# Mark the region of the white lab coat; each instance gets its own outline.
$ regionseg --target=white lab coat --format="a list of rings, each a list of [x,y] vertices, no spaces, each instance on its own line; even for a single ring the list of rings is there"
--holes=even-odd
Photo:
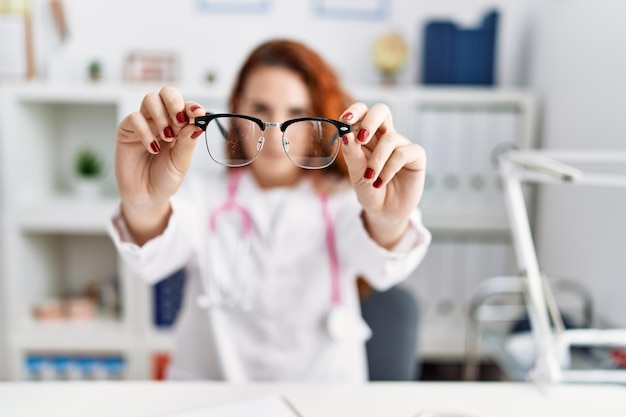
[[[321,202],[311,182],[306,179],[294,188],[260,189],[249,172],[245,172],[240,181],[236,196],[238,203],[247,209],[252,218],[252,231],[245,284],[239,307],[200,308],[197,297],[205,292],[202,279],[208,279],[207,262],[226,262],[229,267],[233,261],[209,255],[207,247],[208,221],[211,212],[226,199],[228,182],[225,173],[214,176],[187,176],[181,189],[171,200],[173,213],[163,234],[139,247],[131,241],[119,212],[114,215],[110,227],[110,233],[123,260],[131,270],[148,282],[153,283],[186,266],[187,278],[183,306],[176,323],[175,351],[169,373],[170,379],[203,379],[236,381],[330,381],[353,382],[368,380],[365,343],[371,332],[362,319],[355,279],[361,274],[375,289],[384,290],[401,281],[417,266],[425,254],[432,235],[423,227],[418,209],[412,216],[412,227],[393,251],[384,250],[367,235],[360,216],[361,209],[350,187],[329,196],[328,207],[333,219],[340,272],[342,304],[349,309],[354,326],[350,335],[340,340],[332,339],[326,330],[326,320],[332,306],[330,271]]]

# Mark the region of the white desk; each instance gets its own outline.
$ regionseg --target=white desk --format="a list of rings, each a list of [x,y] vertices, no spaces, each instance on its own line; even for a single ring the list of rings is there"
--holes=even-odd
[[[276,394],[284,395],[304,417],[331,417],[340,416],[413,417],[421,415],[431,417],[469,416],[474,417],[531,417],[544,416],[555,417],[626,416],[626,386],[596,386],[568,385],[553,386],[540,390],[531,384],[515,383],[373,383],[359,386],[349,385],[326,385],[260,384],[237,386],[220,383],[138,382],[62,383],[0,383],[0,416],[5,417],[122,417],[153,417],[179,411]]]

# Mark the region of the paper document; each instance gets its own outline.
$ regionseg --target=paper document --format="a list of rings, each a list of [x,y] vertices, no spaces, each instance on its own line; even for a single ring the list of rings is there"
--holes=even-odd
[[[279,396],[264,397],[216,406],[209,406],[165,415],[161,417],[248,417],[252,416],[257,417],[301,417],[286,400]]]

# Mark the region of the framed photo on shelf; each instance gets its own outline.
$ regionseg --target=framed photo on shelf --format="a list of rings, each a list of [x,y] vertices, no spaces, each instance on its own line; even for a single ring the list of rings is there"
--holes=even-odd
[[[332,18],[362,20],[386,20],[390,13],[390,0],[311,0],[314,14],[323,18]]]
[[[178,55],[172,52],[160,51],[133,51],[128,54],[124,63],[123,77],[125,81],[136,82],[172,82],[178,80]]]
[[[270,8],[271,0],[195,0],[195,9],[199,12],[212,13],[210,12],[221,13],[241,13],[254,14],[267,12]]]
[[[32,30],[30,16],[25,4],[20,6],[16,1],[16,5],[11,7],[0,2],[0,80],[12,80],[30,78],[34,76],[33,48],[32,41]]]

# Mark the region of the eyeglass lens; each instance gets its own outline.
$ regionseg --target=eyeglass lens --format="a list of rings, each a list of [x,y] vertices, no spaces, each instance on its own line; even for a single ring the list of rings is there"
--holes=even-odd
[[[212,158],[217,162],[225,166],[234,167],[247,165],[255,159],[261,151],[265,140],[260,126],[254,121],[239,117],[224,116],[212,119],[206,128],[205,135],[207,148]],[[322,120],[303,120],[288,125],[282,136],[283,148],[291,161],[299,167],[311,169],[315,169],[327,167],[336,159],[340,145],[340,134],[337,127],[333,123]],[[278,128],[273,126],[268,128]]]

